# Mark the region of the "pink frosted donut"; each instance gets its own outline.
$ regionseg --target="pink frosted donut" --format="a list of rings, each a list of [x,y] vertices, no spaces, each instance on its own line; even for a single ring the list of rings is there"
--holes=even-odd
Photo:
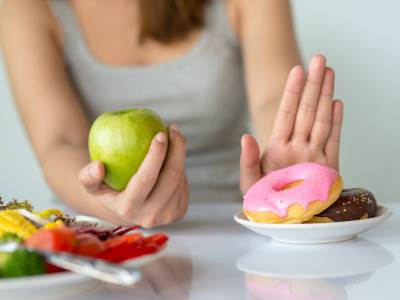
[[[276,223],[301,223],[310,219],[324,210],[337,200],[342,189],[342,181],[340,176],[335,169],[316,163],[301,163],[279,170],[273,171],[261,179],[252,186],[244,196],[243,211],[249,219],[257,222]]]

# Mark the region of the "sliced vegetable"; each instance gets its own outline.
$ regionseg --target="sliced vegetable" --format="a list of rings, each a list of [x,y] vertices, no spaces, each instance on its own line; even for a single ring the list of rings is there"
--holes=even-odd
[[[142,228],[138,225],[135,225],[127,227],[119,226],[113,229],[112,231],[114,235],[121,236],[126,234],[131,231]]]
[[[63,272],[67,271],[66,270],[52,264],[48,263],[46,265],[47,270],[46,268],[46,273],[49,274]]]
[[[139,226],[135,225],[136,226],[124,227],[120,226],[113,228],[115,229],[110,230],[98,228],[94,225],[89,225],[91,226],[85,226],[77,227],[76,230],[77,234],[84,234],[89,233],[95,235],[101,240],[103,241],[111,239],[125,234],[136,229],[140,228]]]
[[[112,239],[105,242],[106,246],[106,250],[100,253],[95,257],[102,259],[115,262],[122,262],[130,259],[157,252],[161,249],[168,239],[166,235],[160,234],[153,235],[145,238],[141,233],[135,233],[124,236]]]
[[[16,210],[2,210],[0,213],[0,230],[3,232],[7,232],[14,233],[24,240],[28,238],[37,231],[37,228],[30,222],[25,218]]]
[[[145,238],[145,241],[151,241],[155,243],[160,246],[162,246],[168,241],[168,237],[164,234],[158,233],[149,236]]]
[[[75,248],[76,244],[76,235],[75,231],[67,227],[63,226],[58,228],[48,229],[42,229],[37,232],[30,237],[25,243],[26,246],[37,249],[55,251],[73,252]]]
[[[24,249],[18,249],[11,253],[0,253],[0,277],[15,277],[35,275],[43,274],[46,272],[47,268],[45,261],[42,256],[35,252],[31,252]]]
[[[98,239],[95,235],[89,234],[81,234],[76,237],[76,245],[74,251],[74,253],[84,256],[87,256],[92,257],[105,250],[106,248],[103,242]]]
[[[14,199],[6,204],[4,204],[1,197],[0,198],[0,210],[8,210],[21,209],[25,209],[31,212],[32,212],[33,208],[30,202],[25,200],[26,201],[19,201],[15,199]]]
[[[11,242],[15,242],[20,243],[23,241],[19,236],[14,233],[7,232],[0,235],[0,244]]]
[[[131,244],[138,241],[144,239],[143,234],[139,233],[135,233],[133,234],[126,235],[124,236],[118,237],[105,241],[105,245],[106,249],[110,249],[114,248],[123,244]]]
[[[48,210],[44,210],[36,214],[40,217],[48,219],[52,216],[64,216],[64,213],[61,211],[57,209],[46,209]]]
[[[154,253],[159,251],[161,248],[154,244],[149,245],[139,244],[133,243],[135,244],[123,244],[114,248],[108,249],[104,251],[95,256],[96,258],[103,259],[108,261],[117,262],[122,262],[131,259],[139,257],[145,255]]]
[[[59,220],[57,220],[53,222],[47,223],[45,226],[44,224],[44,228],[48,229],[52,229],[64,226],[65,225],[62,220],[57,219]]]
[[[30,212],[24,209],[18,209],[17,211],[24,217],[32,223],[41,226],[43,226],[49,223],[50,221],[46,219],[40,217],[34,213],[32,212]]]
[[[93,225],[89,225],[91,226],[85,226],[76,228],[76,232],[78,235],[83,234],[91,234],[96,236],[101,240],[103,241],[109,239],[109,238],[114,236],[112,232],[113,231],[108,230],[100,229]]]

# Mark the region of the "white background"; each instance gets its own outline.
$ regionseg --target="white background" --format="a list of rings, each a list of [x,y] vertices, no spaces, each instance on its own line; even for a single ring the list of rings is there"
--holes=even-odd
[[[394,1],[353,0],[349,1],[317,0],[292,1],[299,42],[305,62],[315,53],[322,53],[326,55],[330,66],[335,67],[337,78],[336,95],[345,101],[345,119],[342,145],[341,170],[346,186],[363,186],[374,192],[380,202],[385,203],[398,200],[400,184],[400,120],[398,116],[400,109],[400,78],[398,70],[400,66],[400,19],[398,15],[400,8],[400,2]],[[36,206],[43,206],[52,196],[43,179],[15,110],[3,69],[0,73],[0,194],[6,198],[16,197],[33,201]]]

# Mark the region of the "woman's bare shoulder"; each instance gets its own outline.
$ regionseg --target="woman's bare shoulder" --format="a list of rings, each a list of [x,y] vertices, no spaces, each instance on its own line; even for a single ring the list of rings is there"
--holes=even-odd
[[[0,38],[2,42],[13,36],[21,34],[45,34],[49,35],[56,34],[58,30],[57,28],[57,24],[50,10],[48,1],[44,0],[2,0],[0,7]]]

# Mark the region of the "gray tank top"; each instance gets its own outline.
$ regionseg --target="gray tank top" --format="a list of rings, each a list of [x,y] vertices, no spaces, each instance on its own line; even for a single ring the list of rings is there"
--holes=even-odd
[[[222,201],[240,199],[239,185],[239,172],[240,137],[246,131],[247,117],[247,109],[240,49],[224,9],[224,0],[214,0],[207,8],[205,29],[199,40],[191,50],[179,58],[166,63],[142,66],[113,66],[102,64],[91,54],[79,27],[76,17],[68,0],[51,0],[51,8],[64,35],[64,53],[71,80],[87,112],[89,119],[93,120],[103,112],[129,108],[148,108],[157,112],[167,123],[176,122],[187,139],[187,150],[186,169],[190,186],[190,200],[201,200]]]

